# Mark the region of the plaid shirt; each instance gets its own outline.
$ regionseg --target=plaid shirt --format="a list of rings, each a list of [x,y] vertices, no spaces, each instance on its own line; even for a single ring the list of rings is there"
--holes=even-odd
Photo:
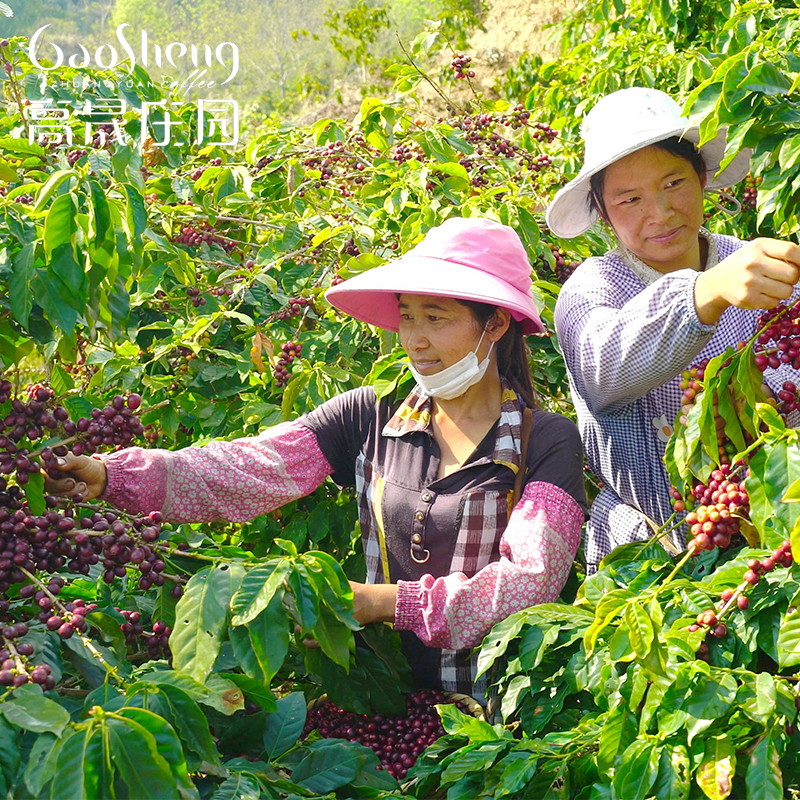
[[[698,319],[694,301],[694,283],[700,273],[687,269],[663,275],[642,263],[627,249],[620,247],[602,256],[587,259],[563,286],[555,310],[555,325],[569,374],[570,387],[590,468],[606,485],[594,501],[586,528],[586,560],[590,572],[617,545],[647,539],[653,534],[642,513],[661,526],[672,513],[668,476],[662,459],[681,405],[680,372],[705,358],[711,358],[753,335],[759,311],[729,307],[715,325],[705,325]],[[709,241],[706,270],[744,246],[746,242],[700,229],[700,235]],[[768,372],[764,380],[776,390],[789,377],[785,369]],[[675,545],[685,547],[685,532],[679,529],[673,535]]]
[[[403,631],[404,647],[419,683],[470,694],[484,689],[474,683],[475,661],[469,648],[434,647],[436,635],[429,632],[421,619],[420,596],[435,577],[457,575],[463,583],[504,557],[501,541],[514,506],[513,487],[521,462],[521,405],[515,393],[504,383],[500,419],[467,461],[457,471],[438,479],[439,450],[431,429],[431,401],[416,387],[393,412],[386,400],[377,401],[370,386],[346,393],[298,420],[315,432],[318,444],[334,469],[333,478],[342,485],[356,482],[368,583],[399,583],[397,627],[409,629]],[[538,492],[541,507],[544,494],[559,509],[567,508],[564,520],[576,549],[583,516],[582,453],[575,425],[563,417],[535,409],[533,433],[526,457],[530,499]],[[477,644],[496,620],[489,620],[473,644]],[[568,572],[574,550],[561,558]],[[522,608],[540,600],[534,595],[522,600]],[[561,583],[547,599],[556,599],[566,577],[565,571]],[[536,526],[528,525],[527,536],[536,538]],[[550,511],[550,524],[558,512]]]

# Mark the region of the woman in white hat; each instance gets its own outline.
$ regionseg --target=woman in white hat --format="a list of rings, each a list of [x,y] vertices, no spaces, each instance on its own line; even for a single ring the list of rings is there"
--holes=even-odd
[[[712,234],[703,228],[703,190],[733,186],[748,172],[749,152],[741,152],[724,170],[719,170],[725,148],[725,131],[698,149],[699,129],[686,127],[679,105],[662,91],[633,87],[603,97],[584,120],[585,160],[580,174],[558,192],[547,212],[548,227],[559,237],[577,237],[601,217],[615,233],[619,246],[603,255],[586,260],[565,283],[556,306],[555,324],[569,373],[571,389],[590,466],[606,485],[593,503],[586,533],[586,555],[590,570],[618,544],[649,538],[653,534],[644,516],[660,525],[672,514],[668,477],[661,458],[681,405],[680,372],[703,359],[712,357],[752,335],[759,310],[772,308],[791,297],[800,272],[800,248],[789,242],[763,238],[747,243],[732,237]],[[683,547],[682,534],[674,542]]]
[[[469,693],[474,691],[475,662],[470,653],[497,621],[535,603],[555,600],[563,587],[579,544],[585,505],[580,437],[573,422],[535,407],[524,335],[544,330],[533,302],[530,263],[515,231],[490,220],[454,218],[431,230],[420,244],[398,260],[355,277],[327,291],[329,302],[350,315],[398,333],[417,385],[399,405],[365,387],[344,393],[297,420],[281,424],[255,437],[172,451],[131,448],[100,459],[69,456],[62,467],[71,476],[54,487],[62,492],[98,496],[135,513],[159,510],[171,521],[248,520],[311,492],[329,475],[340,485],[356,485],[369,585],[354,584],[356,618],[361,622],[392,621],[399,628],[418,684]]]

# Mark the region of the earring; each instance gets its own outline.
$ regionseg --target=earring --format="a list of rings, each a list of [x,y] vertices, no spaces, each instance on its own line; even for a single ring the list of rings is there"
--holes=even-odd
[[[731,216],[735,216],[741,212],[742,208],[740,201],[734,196],[722,190],[716,190],[719,199],[725,203],[729,204],[728,206],[724,205],[716,200],[709,194],[705,193],[705,198],[715,207],[719,210]]]

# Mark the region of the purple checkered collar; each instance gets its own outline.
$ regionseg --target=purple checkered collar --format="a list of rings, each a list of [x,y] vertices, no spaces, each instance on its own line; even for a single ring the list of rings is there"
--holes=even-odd
[[[518,470],[521,460],[521,439],[522,405],[518,396],[504,376],[501,376],[502,394],[500,418],[498,424],[492,461],[508,466],[515,474]],[[382,429],[382,436],[398,438],[414,432],[423,431],[431,435],[431,399],[423,393],[419,385],[415,385]]]

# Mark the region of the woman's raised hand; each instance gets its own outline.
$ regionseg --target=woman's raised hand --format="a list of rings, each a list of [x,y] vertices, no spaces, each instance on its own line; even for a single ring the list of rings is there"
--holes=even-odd
[[[101,495],[105,489],[107,477],[105,464],[102,460],[83,455],[79,456],[69,453],[65,456],[58,459],[58,468],[66,474],[63,478],[56,480],[45,475],[45,490],[52,494],[71,495],[80,494],[84,500],[91,500]]]
[[[791,296],[795,285],[800,277],[800,247],[790,242],[766,238],[759,238],[750,242],[698,277],[695,286],[695,303],[700,320],[705,324],[715,324],[727,307],[732,306],[745,309],[772,309]]]

